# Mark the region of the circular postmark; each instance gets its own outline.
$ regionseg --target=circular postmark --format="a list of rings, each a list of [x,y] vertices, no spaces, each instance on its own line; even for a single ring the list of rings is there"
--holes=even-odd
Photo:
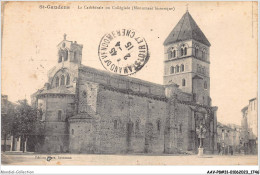
[[[111,72],[113,72],[122,75],[130,75],[135,73],[141,69],[147,62],[149,58],[148,46],[144,38],[139,35],[135,30],[131,29],[122,29],[116,30],[111,32],[104,35],[101,40],[98,48],[98,52],[99,58],[104,68]]]

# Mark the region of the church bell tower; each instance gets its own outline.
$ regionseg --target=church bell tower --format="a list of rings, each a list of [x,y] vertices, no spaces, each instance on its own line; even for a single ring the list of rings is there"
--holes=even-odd
[[[210,92],[210,59],[209,55],[210,43],[192,17],[188,11],[187,11],[180,20],[171,32],[164,42],[164,80],[164,85],[169,85],[173,83],[177,84],[182,91],[191,94],[194,102],[205,105],[211,105]]]

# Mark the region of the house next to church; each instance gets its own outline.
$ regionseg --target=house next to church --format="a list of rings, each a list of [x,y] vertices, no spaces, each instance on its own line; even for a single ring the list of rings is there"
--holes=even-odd
[[[187,11],[167,37],[164,43],[164,66],[163,85],[153,83],[128,76],[121,76],[116,74],[82,65],[82,53],[83,45],[67,40],[65,35],[63,40],[57,45],[57,63],[48,73],[48,80],[43,87],[31,96],[33,104],[42,111],[37,117],[41,120],[44,138],[44,142],[39,146],[38,150],[44,152],[96,153],[155,153],[159,154],[168,153],[197,152],[201,140],[205,153],[213,154],[217,152],[217,118],[216,114],[217,108],[211,105],[210,90],[210,43],[196,23],[188,11]]]

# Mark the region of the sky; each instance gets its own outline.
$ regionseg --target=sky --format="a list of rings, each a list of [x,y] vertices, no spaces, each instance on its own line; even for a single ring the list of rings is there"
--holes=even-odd
[[[145,67],[132,76],[141,79],[161,84],[163,79],[163,67],[164,51],[163,42],[187,10],[187,2],[124,2],[118,3],[105,2],[101,3],[79,2],[70,2],[66,3],[58,2],[10,2],[5,5],[4,11],[2,41],[2,63],[1,68],[2,84],[1,86],[2,94],[8,95],[10,101],[15,101],[26,98],[30,101],[30,95],[42,87],[47,80],[47,71],[57,64],[57,46],[63,39],[63,34],[67,33],[67,40],[76,41],[83,46],[82,64],[102,70],[104,69],[98,58],[98,46],[101,39],[105,34],[118,29],[129,28],[135,29],[141,35],[145,38],[148,45],[151,56]],[[188,9],[191,15],[205,35],[211,44],[210,53],[210,69],[211,87],[210,92],[212,100],[212,105],[218,106],[218,121],[226,124],[228,123],[241,124],[241,109],[248,104],[248,100],[257,96],[257,8],[257,4],[252,4],[252,2],[188,2]],[[158,7],[171,8],[171,10],[120,10],[116,8],[119,6]],[[65,5],[70,6],[70,10],[60,9],[39,9],[40,5]],[[104,9],[100,10],[83,8],[85,7],[94,6],[110,7],[110,10]],[[78,9],[79,5],[83,9]]]

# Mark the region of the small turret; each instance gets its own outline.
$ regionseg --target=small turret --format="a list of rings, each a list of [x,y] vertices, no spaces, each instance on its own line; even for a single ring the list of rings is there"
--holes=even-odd
[[[64,36],[64,40],[58,44],[57,48],[58,50],[58,63],[66,62],[67,61],[79,64],[81,64],[82,56],[82,51],[83,45],[79,44],[78,45],[76,41],[69,41],[66,39],[67,35],[65,33]]]

